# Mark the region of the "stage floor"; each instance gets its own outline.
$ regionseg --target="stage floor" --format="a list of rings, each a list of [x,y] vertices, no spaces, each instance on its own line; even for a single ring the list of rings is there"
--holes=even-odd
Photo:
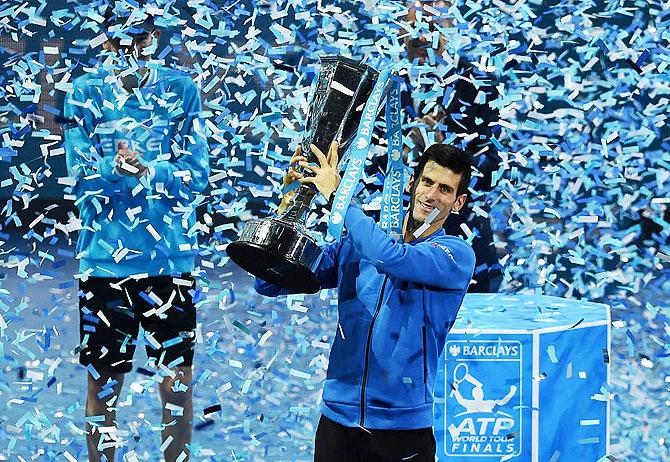
[[[198,343],[196,347],[195,374],[199,379],[194,388],[194,461],[312,461],[313,439],[328,355],[328,347],[337,326],[334,292],[270,299],[254,294],[252,278],[228,262],[215,270],[207,270],[207,297],[198,308]],[[3,317],[0,383],[0,460],[87,460],[83,438],[86,370],[78,365],[73,351],[78,342],[77,285],[73,278],[78,268],[68,254],[45,257],[32,253],[28,264],[16,251],[0,262],[4,276],[0,281],[0,313]],[[667,325],[660,325],[658,314],[650,324],[648,315],[613,307],[611,389],[612,404],[611,427],[613,460],[668,461],[668,404],[663,398],[670,375],[669,360],[654,353],[668,336]],[[117,451],[117,460],[160,461],[160,403],[153,377],[137,372],[147,359],[143,350],[137,349],[134,371],[127,375],[119,408],[119,428],[127,445]],[[660,308],[670,292],[670,277],[665,276],[639,297],[643,304],[647,298]],[[205,409],[218,404],[221,410],[205,415]],[[19,277],[23,265],[28,277]]]

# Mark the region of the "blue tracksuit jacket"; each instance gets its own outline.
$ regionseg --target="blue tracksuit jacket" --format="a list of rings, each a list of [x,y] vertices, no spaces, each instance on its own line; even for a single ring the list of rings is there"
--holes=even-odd
[[[460,238],[446,235],[443,228],[427,237],[407,243],[396,242],[356,206],[350,206],[345,218],[347,234],[338,242],[324,247],[324,255],[317,273],[322,288],[338,288],[338,306],[339,324],[332,347],[323,395],[323,415],[345,426],[398,430],[425,428],[433,425],[433,390],[438,358],[443,350],[447,334],[454,322],[474,270],[475,256],[470,246]],[[255,290],[264,295],[274,296],[286,292],[257,278]]]

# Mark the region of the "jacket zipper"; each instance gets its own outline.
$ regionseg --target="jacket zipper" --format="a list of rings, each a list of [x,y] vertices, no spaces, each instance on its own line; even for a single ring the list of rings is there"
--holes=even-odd
[[[363,377],[361,387],[361,396],[360,407],[361,415],[359,425],[364,428],[365,418],[365,404],[366,400],[365,395],[367,382],[369,361],[369,355],[371,347],[373,328],[377,317],[380,311],[384,292],[388,276],[386,275],[384,279],[381,291],[378,300],[377,306],[370,323],[366,344]]]

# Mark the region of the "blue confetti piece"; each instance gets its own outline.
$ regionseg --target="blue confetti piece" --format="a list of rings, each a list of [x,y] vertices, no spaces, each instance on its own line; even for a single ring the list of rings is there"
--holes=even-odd
[[[629,352],[629,357],[634,357],[636,356],[635,347],[635,338],[629,328],[626,331],[626,335],[628,340]]]
[[[97,371],[93,366],[92,364],[89,364],[86,368],[88,372],[93,378],[94,380],[98,380],[100,378],[100,374]]]

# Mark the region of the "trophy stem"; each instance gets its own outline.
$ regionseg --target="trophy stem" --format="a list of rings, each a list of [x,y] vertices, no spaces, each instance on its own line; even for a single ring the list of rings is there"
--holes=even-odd
[[[306,215],[309,210],[311,202],[315,195],[315,191],[307,185],[301,185],[284,212],[279,216],[277,218],[283,221],[295,223],[304,226],[306,222]]]

